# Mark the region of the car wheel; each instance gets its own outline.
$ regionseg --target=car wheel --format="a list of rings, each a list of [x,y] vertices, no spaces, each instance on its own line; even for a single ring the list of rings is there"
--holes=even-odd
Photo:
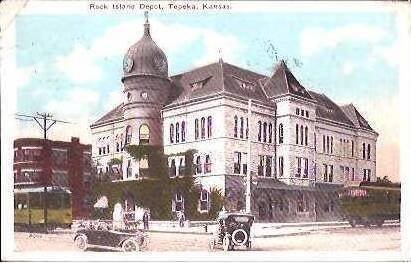
[[[123,252],[132,252],[139,251],[139,245],[137,241],[131,238],[129,238],[123,242],[122,247]]]
[[[86,250],[88,246],[88,242],[87,238],[83,233],[82,235],[78,235],[75,239],[74,241],[76,248],[80,249],[80,250],[84,251]]]
[[[223,250],[225,251],[229,251],[231,248],[232,247],[230,237],[227,235],[225,235],[223,239]]]

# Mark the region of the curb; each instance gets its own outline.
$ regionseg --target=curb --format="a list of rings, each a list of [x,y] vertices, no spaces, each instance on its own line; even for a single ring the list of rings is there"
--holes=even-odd
[[[182,232],[176,231],[160,230],[147,230],[146,232],[158,233],[162,233],[179,234],[187,234],[204,235],[212,235],[212,233],[208,232],[194,232],[192,231],[188,232],[190,231]]]
[[[301,231],[303,232],[288,233],[280,234],[264,235],[257,236],[253,236],[253,238],[269,238],[280,237],[291,236],[295,236],[311,234],[311,231]]]

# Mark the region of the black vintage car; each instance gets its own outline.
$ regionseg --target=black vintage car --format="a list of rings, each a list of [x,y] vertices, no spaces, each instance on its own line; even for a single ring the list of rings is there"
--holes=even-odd
[[[90,247],[94,247],[113,250],[113,249],[128,252],[140,251],[144,249],[148,246],[149,239],[147,234],[140,230],[113,230],[110,224],[104,223],[99,223],[97,224],[92,224],[82,225],[76,232],[74,236],[74,240],[75,246],[79,249],[84,251]]]
[[[251,242],[250,237],[251,231],[251,227],[254,220],[254,216],[250,214],[240,213],[223,213],[218,216],[217,222],[217,229],[213,235],[209,242],[209,246],[210,250],[214,250],[217,246],[221,245],[224,251],[234,250],[234,246],[244,246],[248,249],[251,249]]]

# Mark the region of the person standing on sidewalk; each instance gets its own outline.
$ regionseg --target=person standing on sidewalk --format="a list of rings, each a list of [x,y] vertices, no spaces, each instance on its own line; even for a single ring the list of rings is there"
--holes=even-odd
[[[149,216],[147,211],[145,211],[143,215],[143,220],[144,230],[148,230],[149,228]]]
[[[179,222],[180,227],[184,227],[185,216],[183,211],[180,211],[178,216]]]

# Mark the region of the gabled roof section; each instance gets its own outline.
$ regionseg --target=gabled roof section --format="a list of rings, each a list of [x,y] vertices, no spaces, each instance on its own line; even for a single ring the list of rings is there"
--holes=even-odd
[[[344,105],[340,107],[347,117],[349,118],[356,128],[361,128],[375,132],[371,127],[367,121],[365,119],[358,111],[352,103],[351,103],[347,105]]]
[[[170,104],[187,102],[191,100],[206,96],[213,95],[220,93],[227,93],[239,96],[248,99],[255,99],[266,103],[270,103],[260,85],[259,80],[266,76],[223,62],[221,59],[219,62],[211,64],[171,77],[173,87],[172,94],[173,99],[170,102]]]
[[[93,126],[101,124],[102,124],[113,121],[118,120],[123,118],[124,111],[123,110],[123,103],[121,103],[121,104],[117,106],[112,110],[99,119],[90,126]]]
[[[312,91],[307,91],[310,93],[311,97],[315,99],[317,102],[316,112],[316,116],[322,118],[332,121],[348,125],[351,126],[355,126],[352,122],[346,115],[342,110],[341,108],[325,95],[324,94],[320,94]]]
[[[262,80],[263,88],[265,92],[269,98],[287,94],[291,94],[299,96],[308,99],[313,99],[309,93],[298,81],[288,68],[283,60],[282,59],[278,65],[275,68],[273,75],[269,78]]]

